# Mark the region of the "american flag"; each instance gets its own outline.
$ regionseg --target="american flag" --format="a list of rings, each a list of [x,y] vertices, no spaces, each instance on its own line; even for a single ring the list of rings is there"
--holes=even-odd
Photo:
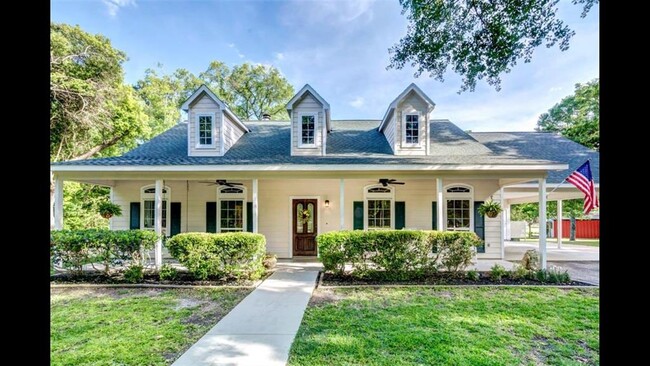
[[[584,200],[583,211],[586,216],[592,209],[599,207],[599,204],[590,167],[590,162],[588,160],[568,176],[566,180],[575,186],[585,194]]]

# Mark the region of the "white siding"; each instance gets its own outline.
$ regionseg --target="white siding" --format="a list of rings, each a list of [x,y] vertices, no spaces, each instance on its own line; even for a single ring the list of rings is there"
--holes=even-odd
[[[383,132],[394,154],[396,150],[396,130],[395,113],[393,113],[391,118],[387,123],[386,127],[385,127]]]
[[[230,149],[245,132],[232,118],[224,114],[224,135],[223,133],[224,154]]]
[[[312,93],[306,92],[304,98],[294,105],[292,112],[292,140],[291,155],[310,156],[318,156],[323,155],[323,141],[324,139],[322,131],[324,120],[323,107],[319,101],[310,94]],[[299,147],[301,140],[300,131],[301,133],[301,114],[305,114],[303,113],[316,114],[318,115],[315,127],[315,147],[305,148]]]
[[[420,97],[416,92],[411,91],[396,106],[394,114],[396,119],[395,130],[395,147],[394,151],[396,155],[424,155],[426,152],[425,145],[429,140],[426,131],[426,125],[428,122],[428,115],[427,113],[428,105],[425,100]],[[403,126],[405,115],[411,113],[420,113],[420,122],[419,126],[420,130],[420,136],[422,143],[419,147],[404,146]]]
[[[202,93],[202,95],[195,100],[189,108],[188,125],[188,152],[189,156],[217,156],[221,155],[220,137],[221,133],[221,116],[222,114],[218,104],[211,99],[207,94]],[[215,142],[213,148],[196,148],[197,142],[197,115],[204,113],[214,113],[214,119],[213,138]]]
[[[317,196],[320,200],[318,207],[318,232],[322,233],[339,229],[340,213],[339,188],[339,179],[259,179],[259,232],[266,237],[268,252],[276,254],[281,258],[290,257],[292,241],[291,234],[292,227],[290,201],[290,196]],[[171,202],[181,202],[181,232],[206,232],[206,202],[216,202],[216,186],[195,181],[171,180],[163,183],[171,188]],[[436,200],[436,185],[435,178],[429,179],[399,179],[407,185],[395,185],[395,201],[405,201],[406,213],[406,228],[428,230],[432,229],[432,202]],[[113,229],[128,229],[130,220],[129,202],[140,202],[140,190],[142,186],[155,183],[151,181],[118,181],[113,189],[113,200],[122,207],[123,216],[111,218]],[[376,179],[345,179],[345,229],[351,230],[353,226],[353,201],[364,201],[364,187],[376,183]],[[462,183],[474,186],[474,201],[485,201],[491,194],[496,202],[500,199],[497,179],[444,179],[443,185]],[[500,215],[495,219],[485,217],[485,231],[486,253],[479,253],[478,258],[499,258],[501,238]],[[252,184],[250,180],[231,180],[243,183],[247,190],[247,200],[252,202]],[[326,209],[323,204],[326,199],[330,201],[330,206]]]

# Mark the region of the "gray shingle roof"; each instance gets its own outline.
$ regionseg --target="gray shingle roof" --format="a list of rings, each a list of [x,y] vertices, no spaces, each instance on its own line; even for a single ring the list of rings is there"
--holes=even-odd
[[[584,150],[589,150],[563,138],[549,134],[529,133],[499,134],[475,133],[467,134],[448,120],[431,121],[431,156],[395,156],[382,133],[376,130],[380,120],[332,120],[332,130],[327,139],[327,155],[323,157],[290,156],[290,122],[264,121],[245,121],[251,132],[246,134],[222,157],[187,157],[187,124],[179,124],[123,155],[115,157],[62,162],[53,165],[125,166],[166,165],[236,165],[257,164],[280,165],[325,164],[386,164],[390,165],[411,164],[433,165],[470,164],[512,165],[543,164],[566,161],[563,154],[548,154],[548,136],[578,152],[576,145]],[[544,138],[544,143],[531,143],[536,137]],[[517,148],[526,150],[519,154],[515,153]]]
[[[554,133],[536,132],[470,132],[469,134],[479,142],[491,149],[496,154],[512,156],[519,156],[523,158],[530,158],[550,160],[568,164],[569,169],[561,171],[550,171],[547,179],[548,183],[559,183],[588,159],[591,159],[591,166],[594,182],[599,183],[599,153],[586,147]]]

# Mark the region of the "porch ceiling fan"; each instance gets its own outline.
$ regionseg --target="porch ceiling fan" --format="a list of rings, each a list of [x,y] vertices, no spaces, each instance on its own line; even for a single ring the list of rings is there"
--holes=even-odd
[[[399,182],[395,179],[391,179],[381,178],[383,179],[379,179],[379,183],[380,183],[385,187],[390,184],[393,185],[402,185],[406,184],[403,182]]]
[[[214,180],[216,181],[198,181],[201,183],[207,183],[210,185],[222,185],[230,187],[239,186],[244,185],[241,183],[231,182],[227,182],[227,180],[219,179]]]

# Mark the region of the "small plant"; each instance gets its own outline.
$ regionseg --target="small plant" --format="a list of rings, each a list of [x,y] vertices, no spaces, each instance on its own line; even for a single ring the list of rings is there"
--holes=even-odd
[[[528,279],[532,276],[532,272],[522,265],[514,265],[512,270],[511,271],[511,278],[516,279]]]
[[[477,270],[470,270],[466,272],[466,278],[471,281],[478,281],[479,279],[479,274]]]
[[[98,211],[103,218],[109,219],[114,216],[120,216],[122,215],[122,211],[120,206],[111,202],[105,201],[98,204]]]
[[[132,283],[136,283],[141,282],[144,276],[143,271],[143,266],[139,264],[134,264],[127,268],[127,269],[124,273],[124,277],[127,282]]]
[[[178,276],[178,270],[169,264],[165,262],[161,267],[159,271],[159,276],[160,280],[175,280]]]
[[[264,266],[267,270],[270,269],[274,268],[277,262],[277,257],[275,254],[271,254],[267,253],[264,258],[263,263]]]
[[[498,281],[500,282],[508,273],[508,271],[501,265],[497,263],[496,263],[491,267],[490,276],[493,280]]]
[[[490,200],[485,201],[478,209],[479,214],[483,215],[487,215],[488,217],[493,218],[497,216],[502,210],[500,203],[494,201],[490,199]]]
[[[545,269],[540,269],[535,272],[535,277],[539,282],[548,283],[569,283],[571,280],[567,270],[562,270],[558,267],[554,266],[550,266],[548,269],[544,270]]]
[[[539,267],[539,252],[535,249],[529,249],[531,250],[527,250],[522,258],[522,265],[524,269],[531,271],[535,271],[540,268]]]

